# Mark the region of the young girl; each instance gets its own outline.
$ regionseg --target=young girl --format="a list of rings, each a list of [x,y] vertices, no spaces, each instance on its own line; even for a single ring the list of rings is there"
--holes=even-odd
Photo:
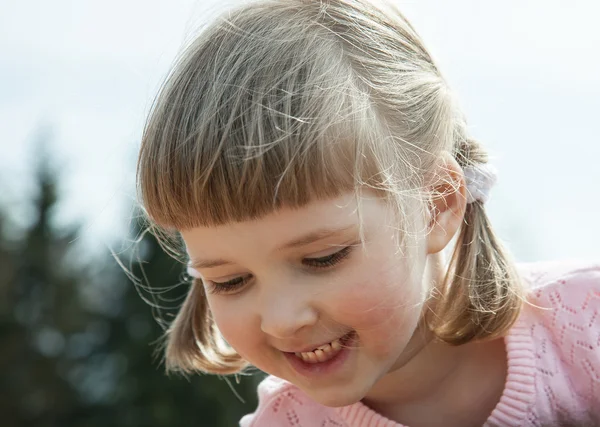
[[[464,119],[443,77],[414,29],[393,6],[360,0],[261,0],[237,8],[205,30],[180,59],[158,97],[145,129],[138,165],[139,192],[152,227],[170,251],[182,254],[193,279],[188,296],[167,333],[166,363],[170,371],[235,374],[252,365],[271,375],[259,386],[259,409],[241,420],[241,426],[530,426],[600,423],[600,265],[539,264],[516,267],[495,236],[485,214],[485,202],[496,177],[483,148],[469,136]]]

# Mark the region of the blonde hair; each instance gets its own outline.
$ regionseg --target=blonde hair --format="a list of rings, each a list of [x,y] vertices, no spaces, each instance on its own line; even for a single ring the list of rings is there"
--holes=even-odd
[[[236,8],[210,26],[186,49],[158,95],[146,125],[139,157],[137,176],[140,196],[152,229],[169,253],[185,257],[177,231],[257,218],[283,207],[300,207],[313,201],[368,188],[383,196],[397,212],[399,225],[408,224],[408,198],[418,199],[423,210],[432,196],[425,190],[444,151],[452,153],[462,167],[487,162],[483,149],[467,135],[465,121],[444,79],[414,29],[398,10],[385,2],[378,7],[365,0],[261,0]],[[501,336],[514,323],[522,302],[516,270],[492,231],[481,202],[469,203],[445,280],[428,323],[438,338],[455,345]],[[185,372],[238,373],[248,364],[223,341],[209,311],[201,282],[193,284],[176,318],[166,332],[166,369]]]

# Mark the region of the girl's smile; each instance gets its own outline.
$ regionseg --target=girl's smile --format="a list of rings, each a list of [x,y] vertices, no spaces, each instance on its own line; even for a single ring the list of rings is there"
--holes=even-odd
[[[285,353],[285,355],[291,365],[295,369],[301,374],[308,377],[317,376],[321,377],[334,372],[339,369],[344,365],[348,358],[352,356],[356,339],[354,332],[349,333],[320,347],[316,350],[312,351],[293,353]]]

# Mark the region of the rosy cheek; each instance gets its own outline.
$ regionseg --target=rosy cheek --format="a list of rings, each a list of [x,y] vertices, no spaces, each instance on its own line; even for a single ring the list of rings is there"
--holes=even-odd
[[[413,298],[403,298],[398,290],[384,289],[382,287],[389,287],[389,284],[366,283],[363,287],[359,287],[352,289],[348,289],[339,302],[339,314],[358,327],[375,327],[380,323],[383,325],[403,317],[415,306],[415,302]],[[371,289],[365,292],[364,286]]]
[[[410,282],[403,283],[393,278],[399,276],[381,274],[370,276],[378,278],[359,281],[347,287],[337,303],[337,315],[338,321],[351,327],[360,333],[364,332],[363,336],[365,340],[377,341],[370,344],[387,348],[390,341],[396,338],[405,338],[413,334],[415,325],[422,308],[420,292],[419,288]]]

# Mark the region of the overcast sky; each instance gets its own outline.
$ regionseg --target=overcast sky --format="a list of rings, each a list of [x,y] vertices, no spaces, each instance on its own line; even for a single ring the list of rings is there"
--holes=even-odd
[[[398,2],[433,53],[462,102],[475,136],[488,145],[501,176],[488,208],[494,224],[520,261],[577,257],[600,259],[599,230],[600,139],[598,128],[600,109],[600,31],[600,3],[593,1],[506,1],[492,4],[475,0]],[[25,223],[29,214],[22,200],[32,189],[28,175],[34,153],[31,143],[40,128],[53,129],[52,151],[61,165],[63,202],[55,214],[58,225],[79,221],[85,225],[80,240],[91,253],[103,252],[123,236],[134,199],[134,165],[145,115],[159,86],[181,46],[192,37],[200,25],[220,10],[226,2],[179,0],[160,1],[70,0],[0,0],[0,179],[9,192],[0,194],[0,202],[8,204],[15,217]]]

